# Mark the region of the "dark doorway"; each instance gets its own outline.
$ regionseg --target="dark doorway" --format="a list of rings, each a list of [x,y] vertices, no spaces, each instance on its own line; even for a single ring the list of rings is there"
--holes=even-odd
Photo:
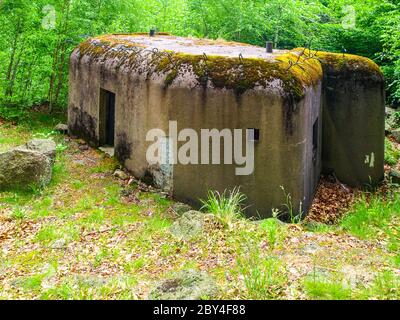
[[[101,145],[114,146],[115,128],[115,94],[107,90],[101,89],[100,104],[100,141]]]

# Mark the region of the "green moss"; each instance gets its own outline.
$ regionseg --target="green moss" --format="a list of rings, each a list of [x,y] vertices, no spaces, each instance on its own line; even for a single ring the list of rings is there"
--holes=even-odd
[[[167,74],[167,76],[165,80],[165,86],[167,87],[171,85],[177,76],[178,74],[178,70],[175,69],[171,71]]]
[[[161,75],[165,75],[165,87],[171,86],[180,72],[189,72],[193,71],[198,82],[205,87],[210,83],[216,88],[221,89],[233,90],[239,96],[247,91],[259,87],[269,87],[274,86],[278,89],[283,88],[284,96],[292,101],[297,101],[304,97],[305,87],[315,85],[322,77],[322,68],[320,62],[316,59],[311,59],[302,52],[288,52],[273,59],[249,58],[236,58],[221,56],[206,56],[171,52],[167,51],[145,53],[150,55],[148,73],[156,72]],[[104,61],[115,58],[120,60],[119,66],[125,64],[133,70],[142,62],[138,57],[138,53],[143,51],[143,47],[131,41],[127,41],[112,35],[106,35],[86,41],[79,46],[80,58],[87,54],[94,59]],[[219,42],[208,40],[197,40],[215,44]],[[125,49],[133,50],[122,50],[118,49],[122,44]],[[278,79],[281,82],[273,82]]]
[[[243,59],[221,56],[209,56],[186,54],[167,51],[150,53],[151,57],[148,72],[155,72],[161,75],[165,75],[165,86],[167,87],[173,84],[180,71],[193,71],[199,83],[205,87],[210,82],[215,88],[233,90],[238,96],[257,87],[267,87],[273,85],[282,87],[286,98],[297,101],[304,97],[305,87],[314,85],[322,79],[323,69],[332,72],[342,73],[345,77],[348,73],[354,74],[363,79],[371,78],[376,81],[383,80],[382,72],[374,62],[367,58],[346,54],[311,51],[303,48],[298,48],[279,56],[273,60],[250,58]],[[80,57],[87,55],[96,60],[119,59],[118,66],[126,65],[133,70],[142,62],[137,55],[145,49],[142,45],[116,37],[116,35],[104,35],[84,42],[79,47]],[[204,39],[196,39],[197,42],[209,45],[220,42]],[[148,34],[138,33],[130,36],[142,36]],[[238,43],[223,43],[234,46]],[[120,50],[120,45],[129,50]],[[280,80],[280,83],[274,84],[274,80]]]
[[[341,73],[345,74],[350,73],[357,74],[361,78],[372,78],[378,81],[383,81],[383,74],[380,68],[376,63],[369,59],[365,57],[349,54],[337,53],[314,51],[306,50],[303,48],[297,48],[292,51],[298,51],[305,50],[306,55],[314,56],[314,59],[319,61],[322,65],[324,69],[330,72]]]
[[[285,54],[274,60],[270,60],[250,58],[245,59],[217,56],[210,56],[206,58],[201,55],[194,55],[178,53],[172,53],[170,57],[166,57],[160,60],[156,67],[157,72],[169,72],[166,81],[166,85],[170,85],[178,74],[178,70],[190,66],[196,76],[199,83],[205,86],[209,80],[215,88],[232,90],[239,95],[258,86],[265,87],[275,79],[281,80],[283,88],[286,94],[291,96],[297,100],[301,99],[304,95],[304,87],[316,84],[322,77],[322,69],[319,63],[316,61],[307,60],[292,53]]]

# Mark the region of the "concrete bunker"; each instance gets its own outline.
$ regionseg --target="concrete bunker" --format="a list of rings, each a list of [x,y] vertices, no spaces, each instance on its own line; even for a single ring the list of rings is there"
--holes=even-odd
[[[72,53],[70,65],[69,131],[97,146],[114,146],[116,158],[140,180],[150,176],[157,186],[169,191],[176,199],[197,206],[210,190],[222,191],[240,186],[241,190],[247,196],[248,216],[269,217],[273,209],[285,210],[285,199],[282,187],[291,195],[294,210],[306,212],[311,205],[322,171],[335,173],[339,180],[352,186],[362,186],[379,183],[384,176],[384,80],[378,66],[370,60],[356,56],[312,51],[300,48],[289,51],[276,50],[270,54],[263,48],[240,43],[177,37],[163,34],[152,37],[142,34],[116,34],[92,38],[83,43]],[[175,122],[177,132],[189,128],[200,136],[203,130],[243,129],[248,133],[241,142],[244,146],[250,141],[254,143],[254,171],[248,175],[237,175],[235,163],[213,164],[182,164],[150,165],[145,157],[151,143],[145,140],[149,131],[156,128],[168,133],[164,142],[163,154],[171,154],[169,138],[170,122]],[[223,155],[227,142],[222,137],[216,148]],[[181,139],[174,150],[185,145],[185,140]]]

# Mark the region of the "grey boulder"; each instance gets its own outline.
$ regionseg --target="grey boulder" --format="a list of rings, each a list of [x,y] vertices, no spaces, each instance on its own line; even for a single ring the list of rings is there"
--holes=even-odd
[[[56,156],[56,144],[53,140],[45,139],[35,139],[30,141],[25,145],[17,148],[20,149],[25,149],[29,150],[36,151],[48,157],[52,163],[54,163]]]
[[[21,189],[28,189],[33,186],[42,187],[50,183],[52,174],[52,166],[51,159],[44,154],[37,151],[19,148],[6,152],[0,153],[0,190]]]
[[[192,210],[192,207],[184,203],[178,202],[177,202],[173,204],[171,208],[176,214],[180,216],[187,212]]]
[[[189,211],[185,213],[177,220],[174,223],[170,228],[170,231],[174,237],[182,240],[189,241],[194,239],[198,237],[203,233],[207,220],[214,220],[215,218],[214,216],[209,214],[205,214],[201,212],[195,211]]]

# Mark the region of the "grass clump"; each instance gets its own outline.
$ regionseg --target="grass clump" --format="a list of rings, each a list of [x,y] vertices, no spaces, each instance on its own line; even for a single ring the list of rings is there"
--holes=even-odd
[[[391,271],[385,271],[375,275],[374,279],[369,283],[364,283],[354,287],[350,286],[343,281],[330,279],[320,279],[313,277],[308,277],[304,282],[304,289],[307,295],[310,299],[325,300],[395,300],[399,299],[400,285],[400,277]]]
[[[244,255],[238,259],[238,264],[241,275],[242,275],[246,290],[246,295],[247,299],[258,300],[278,299],[285,287],[287,282],[287,277],[283,266],[277,258],[264,256],[257,250],[253,250],[248,254]]]
[[[369,198],[365,196],[360,199],[353,207],[348,214],[341,220],[340,225],[344,230],[349,232],[354,235],[364,239],[375,237],[379,234],[389,236],[393,233],[390,222],[394,219],[400,217],[400,196],[395,193],[391,199],[382,199],[379,195],[375,195]]]
[[[309,298],[319,300],[350,300],[352,292],[350,288],[345,287],[342,282],[334,281],[327,281],[312,279],[307,279],[304,284],[305,290]]]
[[[209,191],[207,200],[201,200],[203,206],[200,210],[213,214],[217,217],[223,222],[229,225],[235,221],[243,217],[243,204],[246,199],[246,196],[240,192],[239,188],[235,188],[231,191],[226,190],[222,193],[215,191]]]

